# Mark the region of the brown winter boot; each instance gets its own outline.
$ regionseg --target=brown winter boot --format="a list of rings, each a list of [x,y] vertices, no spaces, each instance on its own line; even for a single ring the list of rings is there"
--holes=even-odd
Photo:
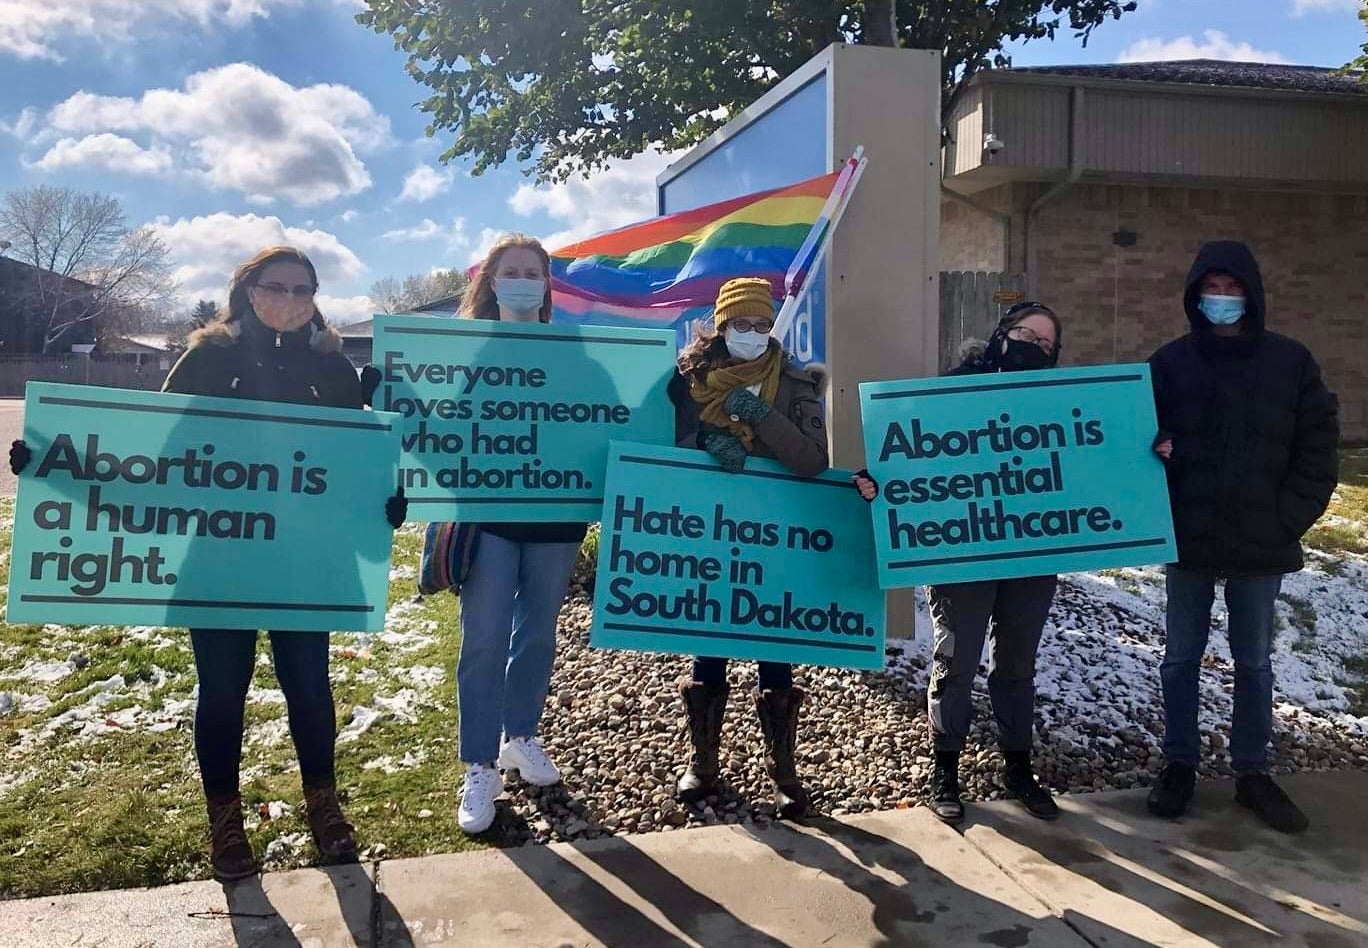
[[[781,818],[798,819],[807,813],[808,797],[798,778],[794,756],[796,748],[797,727],[800,707],[805,695],[801,688],[766,689],[756,695],[756,705],[764,739],[766,754],[766,770],[775,786],[774,796],[776,811]]]
[[[305,810],[315,845],[325,863],[352,863],[358,860],[358,849],[354,834],[354,827],[343,817],[335,785],[329,785],[305,789]]]
[[[236,794],[230,798],[217,800],[207,799],[210,853],[211,865],[215,878],[222,882],[232,882],[252,876],[260,871],[247,839],[243,823],[241,796]]]
[[[699,803],[715,789],[720,771],[719,758],[722,722],[729,691],[727,686],[713,687],[686,678],[679,680],[678,687],[685,709],[692,748],[692,755],[689,768],[677,783],[677,796],[685,803]]]

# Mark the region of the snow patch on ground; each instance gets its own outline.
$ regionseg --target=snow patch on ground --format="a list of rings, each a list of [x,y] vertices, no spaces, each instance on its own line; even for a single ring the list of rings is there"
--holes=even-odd
[[[418,766],[427,759],[427,751],[422,748],[407,751],[397,763],[392,755],[383,755],[362,764],[362,770],[380,770],[387,775],[391,775],[407,769],[412,769]]]

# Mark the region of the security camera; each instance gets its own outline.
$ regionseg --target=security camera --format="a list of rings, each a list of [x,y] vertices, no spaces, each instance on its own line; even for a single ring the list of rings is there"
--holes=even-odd
[[[983,149],[990,154],[996,154],[1002,151],[1005,147],[1005,143],[990,132],[984,136]]]

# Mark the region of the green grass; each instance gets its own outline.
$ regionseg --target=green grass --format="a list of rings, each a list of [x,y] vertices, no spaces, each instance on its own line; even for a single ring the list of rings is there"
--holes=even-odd
[[[1313,605],[1309,600],[1284,592],[1279,594],[1278,598],[1288,606],[1292,615],[1292,624],[1298,629],[1305,633],[1314,633],[1316,629],[1317,615]]]
[[[10,755],[1,774],[28,773],[31,777],[16,789],[0,793],[0,898],[162,884],[209,877],[204,837],[205,819],[188,713],[173,730],[155,734],[139,729],[79,740],[64,730],[19,752],[22,730],[42,727],[57,715],[89,703],[88,687],[116,675],[137,690],[121,692],[95,714],[102,718],[138,705],[152,712],[190,697],[195,678],[185,630],[159,630],[146,642],[131,629],[98,626],[55,631],[33,626],[5,626],[0,631],[0,691],[46,696],[53,704],[44,710],[0,717],[0,754]],[[481,848],[458,830],[455,815],[463,771],[457,759],[454,669],[459,646],[456,599],[442,594],[413,606],[398,627],[410,631],[435,622],[435,634],[415,648],[382,642],[379,636],[335,634],[332,667],[339,730],[348,725],[354,707],[414,686],[411,671],[420,665],[442,669],[445,677],[415,710],[415,721],[381,719],[355,741],[337,745],[338,786],[363,846],[383,842],[386,858]],[[242,797],[250,809],[281,800],[296,810],[248,829],[257,856],[264,856],[273,841],[307,831],[292,744],[287,738],[277,743],[244,745]],[[49,684],[14,679],[13,674],[27,662],[63,662],[75,650],[91,659],[87,667]],[[422,535],[411,528],[396,535],[395,570],[416,575]],[[247,731],[283,717],[285,705],[250,701],[245,716]],[[307,865],[314,856],[310,843],[270,861],[271,869]],[[389,605],[409,603],[417,597],[414,578],[397,578],[391,583]],[[363,765],[385,755],[399,763],[410,750],[422,760],[392,774]],[[0,558],[8,559],[12,502],[1,501]],[[256,668],[254,688],[279,688],[269,663]],[[154,668],[166,672],[166,683],[153,687]],[[269,651],[264,636],[258,642],[259,654]]]
[[[1360,716],[1368,716],[1368,654],[1347,659],[1342,663],[1347,676],[1340,682],[1349,693],[1350,712]]]
[[[1340,465],[1340,482],[1327,514],[1306,536],[1308,545],[1322,552],[1341,555],[1345,554],[1368,555],[1368,448],[1341,452]]]

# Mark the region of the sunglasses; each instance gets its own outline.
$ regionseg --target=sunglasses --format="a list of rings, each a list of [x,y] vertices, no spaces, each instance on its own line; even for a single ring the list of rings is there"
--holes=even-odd
[[[291,295],[297,299],[310,299],[316,294],[316,287],[308,285],[297,285],[290,287],[283,284],[273,282],[256,284],[254,288],[276,298],[283,298]]]

